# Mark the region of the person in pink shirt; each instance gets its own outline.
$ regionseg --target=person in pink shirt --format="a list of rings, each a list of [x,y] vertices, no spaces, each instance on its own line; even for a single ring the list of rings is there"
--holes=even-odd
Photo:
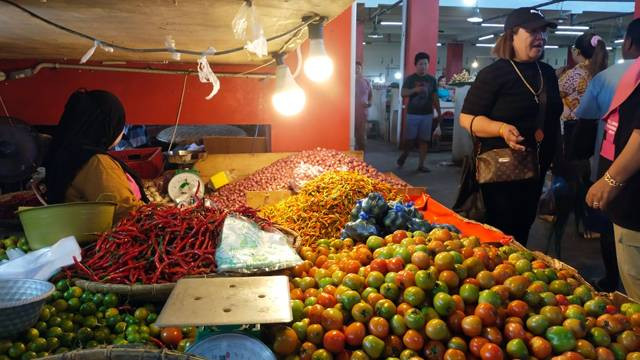
[[[355,103],[355,150],[359,150],[364,151],[366,146],[367,121],[368,119],[368,108],[371,107],[372,93],[372,89],[368,80],[362,75],[363,68],[362,63],[358,61],[356,64],[356,73],[355,92],[356,96]]]

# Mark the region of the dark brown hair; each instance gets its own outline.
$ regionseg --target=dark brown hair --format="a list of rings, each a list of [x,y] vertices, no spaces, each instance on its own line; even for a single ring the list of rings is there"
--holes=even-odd
[[[515,58],[515,50],[513,44],[513,39],[519,28],[515,27],[512,29],[506,30],[504,34],[498,38],[495,45],[492,50],[493,54],[500,59],[511,60]]]
[[[608,55],[605,42],[601,38],[598,39],[595,48],[591,43],[593,38],[598,35],[592,33],[587,33],[579,36],[576,40],[574,46],[584,58],[589,60],[587,68],[591,76],[592,77],[601,71],[607,68],[608,64]]]

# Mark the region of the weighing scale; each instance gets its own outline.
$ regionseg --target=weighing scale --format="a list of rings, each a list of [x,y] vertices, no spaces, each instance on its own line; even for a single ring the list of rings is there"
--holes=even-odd
[[[201,356],[211,360],[226,359],[256,359],[275,360],[276,358],[272,351],[258,339],[260,326],[248,326],[252,324],[285,323],[293,320],[290,303],[288,276],[278,276],[191,278],[187,278],[179,280],[158,317],[156,324],[160,327],[200,326],[195,343],[188,348],[186,352]]]
[[[196,198],[199,199],[203,198],[205,191],[205,185],[201,179],[197,170],[177,170],[175,175],[170,180],[167,187],[167,192],[171,199],[178,204],[183,203],[192,204],[196,202]]]

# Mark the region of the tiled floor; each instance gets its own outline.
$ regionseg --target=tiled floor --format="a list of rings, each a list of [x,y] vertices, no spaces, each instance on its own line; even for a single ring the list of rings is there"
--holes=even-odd
[[[433,197],[445,205],[450,207],[454,203],[460,178],[460,167],[445,165],[451,161],[451,152],[440,152],[429,154],[427,158],[427,167],[431,169],[431,173],[421,173],[416,171],[417,165],[417,153],[412,153],[403,168],[397,169],[396,160],[400,153],[393,145],[370,139],[367,144],[368,148],[365,154],[365,160],[371,165],[384,172],[391,171],[413,186],[425,186]],[[576,268],[584,278],[591,282],[603,276],[604,272],[598,239],[584,239],[577,233],[572,219],[566,229],[562,244],[562,261]],[[529,241],[529,249],[545,251],[547,238],[550,231],[550,223],[538,219],[533,227]],[[556,257],[553,253],[549,255]]]

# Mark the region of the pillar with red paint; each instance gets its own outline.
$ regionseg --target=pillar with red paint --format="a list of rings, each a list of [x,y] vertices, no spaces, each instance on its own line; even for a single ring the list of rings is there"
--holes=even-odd
[[[444,73],[446,77],[447,81],[450,81],[454,74],[459,74],[463,69],[463,51],[464,45],[460,43],[447,43],[446,65]]]

